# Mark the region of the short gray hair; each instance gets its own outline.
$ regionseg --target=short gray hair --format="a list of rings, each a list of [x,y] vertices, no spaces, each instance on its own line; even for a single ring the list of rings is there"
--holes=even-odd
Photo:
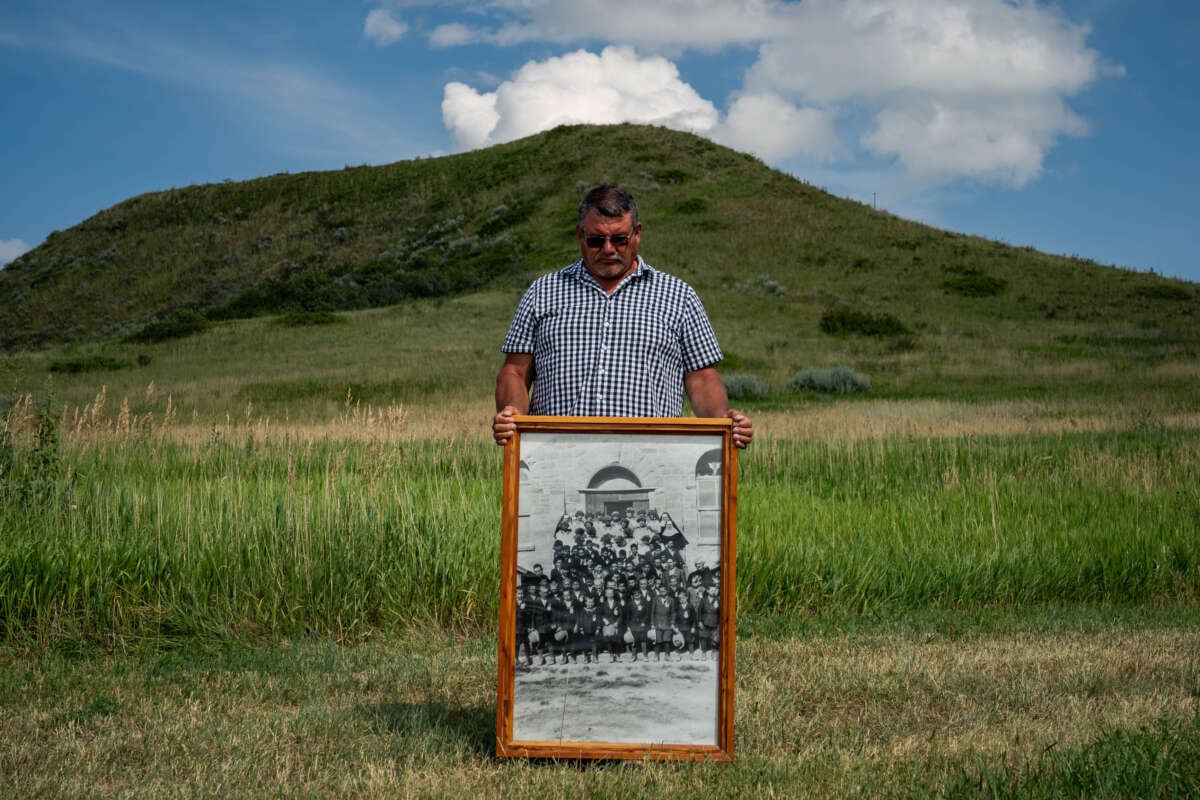
[[[582,226],[583,221],[587,214],[594,211],[606,217],[618,218],[630,214],[631,222],[635,227],[638,222],[638,208],[637,203],[633,196],[623,188],[609,184],[601,184],[588,191],[580,204],[578,212],[578,224]]]

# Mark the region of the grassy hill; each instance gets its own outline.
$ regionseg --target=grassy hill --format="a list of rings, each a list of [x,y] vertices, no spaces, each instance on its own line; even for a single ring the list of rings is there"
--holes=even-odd
[[[691,281],[705,301],[727,354],[722,371],[750,373],[771,386],[771,398],[800,369],[845,364],[871,379],[874,394],[885,396],[986,396],[1049,391],[1111,391],[1114,381],[1130,390],[1191,381],[1200,344],[1200,286],[931,228],[837,197],[700,137],[658,128],[624,125],[564,127],[486,150],[433,159],[175,189],[134,197],[50,238],[0,272],[0,352],[8,352],[10,378],[0,391],[28,389],[48,370],[101,372],[88,383],[131,387],[229,379],[233,383],[215,393],[227,403],[341,402],[346,396],[389,401],[433,393],[489,394],[497,346],[520,292],[530,279],[577,257],[572,225],[582,189],[604,180],[628,185],[639,198],[645,228],[642,251],[648,262]],[[267,320],[321,321],[310,312],[349,311],[351,325],[290,328]],[[173,375],[149,366],[170,351]],[[210,386],[193,392],[198,402],[213,403]],[[208,332],[183,342],[170,337],[202,329]]]

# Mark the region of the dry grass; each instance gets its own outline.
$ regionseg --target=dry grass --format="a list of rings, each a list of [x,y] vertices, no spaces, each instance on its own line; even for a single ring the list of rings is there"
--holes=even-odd
[[[350,400],[331,406],[318,417],[298,420],[259,413],[252,404],[246,404],[238,415],[228,414],[220,421],[203,420],[195,410],[178,408],[173,397],[151,386],[113,402],[104,386],[88,404],[62,407],[56,418],[65,443],[80,445],[105,444],[143,438],[191,445],[214,440],[289,443],[301,444],[320,441],[357,442],[379,442],[489,439],[493,409],[489,400],[452,400],[433,406],[414,407],[393,403],[381,407]],[[31,395],[24,395],[0,420],[0,426],[24,444],[37,428],[38,411]],[[152,410],[132,411],[138,402],[155,402]]]
[[[975,402],[925,399],[836,401],[795,411],[765,411],[754,415],[755,428],[763,435],[771,438],[816,441],[852,441],[894,438],[943,438],[973,436],[1012,436],[1129,430],[1150,422],[1172,429],[1194,429],[1200,427],[1200,412],[1175,408],[1166,403],[1156,403],[1152,398],[1135,408],[1100,400],[1006,400],[991,402]]]
[[[490,438],[491,398],[449,399],[439,403],[371,405],[350,398],[300,420],[261,413],[249,402],[236,415],[227,413],[221,421],[206,420],[193,408],[180,408],[170,395],[151,385],[115,400],[103,385],[89,404],[63,407],[59,413],[60,428],[67,442],[99,443],[134,434],[191,444],[218,437],[228,440],[257,442],[468,440]],[[1048,434],[1129,430],[1150,425],[1175,430],[1200,428],[1200,410],[1180,406],[1179,401],[1148,394],[1131,403],[1102,398],[1068,399],[1011,399],[988,402],[933,399],[833,400],[785,410],[750,410],[760,438],[834,442],[904,438],[908,439],[977,436],[1032,436]],[[19,397],[4,422],[17,437],[36,428],[36,412],[32,396]]]

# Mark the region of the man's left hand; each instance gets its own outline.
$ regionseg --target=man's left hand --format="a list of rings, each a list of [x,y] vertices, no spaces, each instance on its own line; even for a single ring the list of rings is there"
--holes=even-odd
[[[746,415],[731,408],[728,412],[728,417],[733,420],[733,426],[732,437],[735,447],[739,449],[746,449],[750,444],[754,434],[752,422]]]

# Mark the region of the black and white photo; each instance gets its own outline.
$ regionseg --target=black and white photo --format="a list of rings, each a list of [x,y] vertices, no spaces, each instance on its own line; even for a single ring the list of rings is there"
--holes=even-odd
[[[511,582],[512,622],[503,674],[511,676],[511,741],[717,748],[722,739],[722,614],[725,535],[729,528],[726,504],[727,425],[716,428],[663,432],[648,424],[643,432],[530,430],[520,433],[516,475],[515,529]]]

